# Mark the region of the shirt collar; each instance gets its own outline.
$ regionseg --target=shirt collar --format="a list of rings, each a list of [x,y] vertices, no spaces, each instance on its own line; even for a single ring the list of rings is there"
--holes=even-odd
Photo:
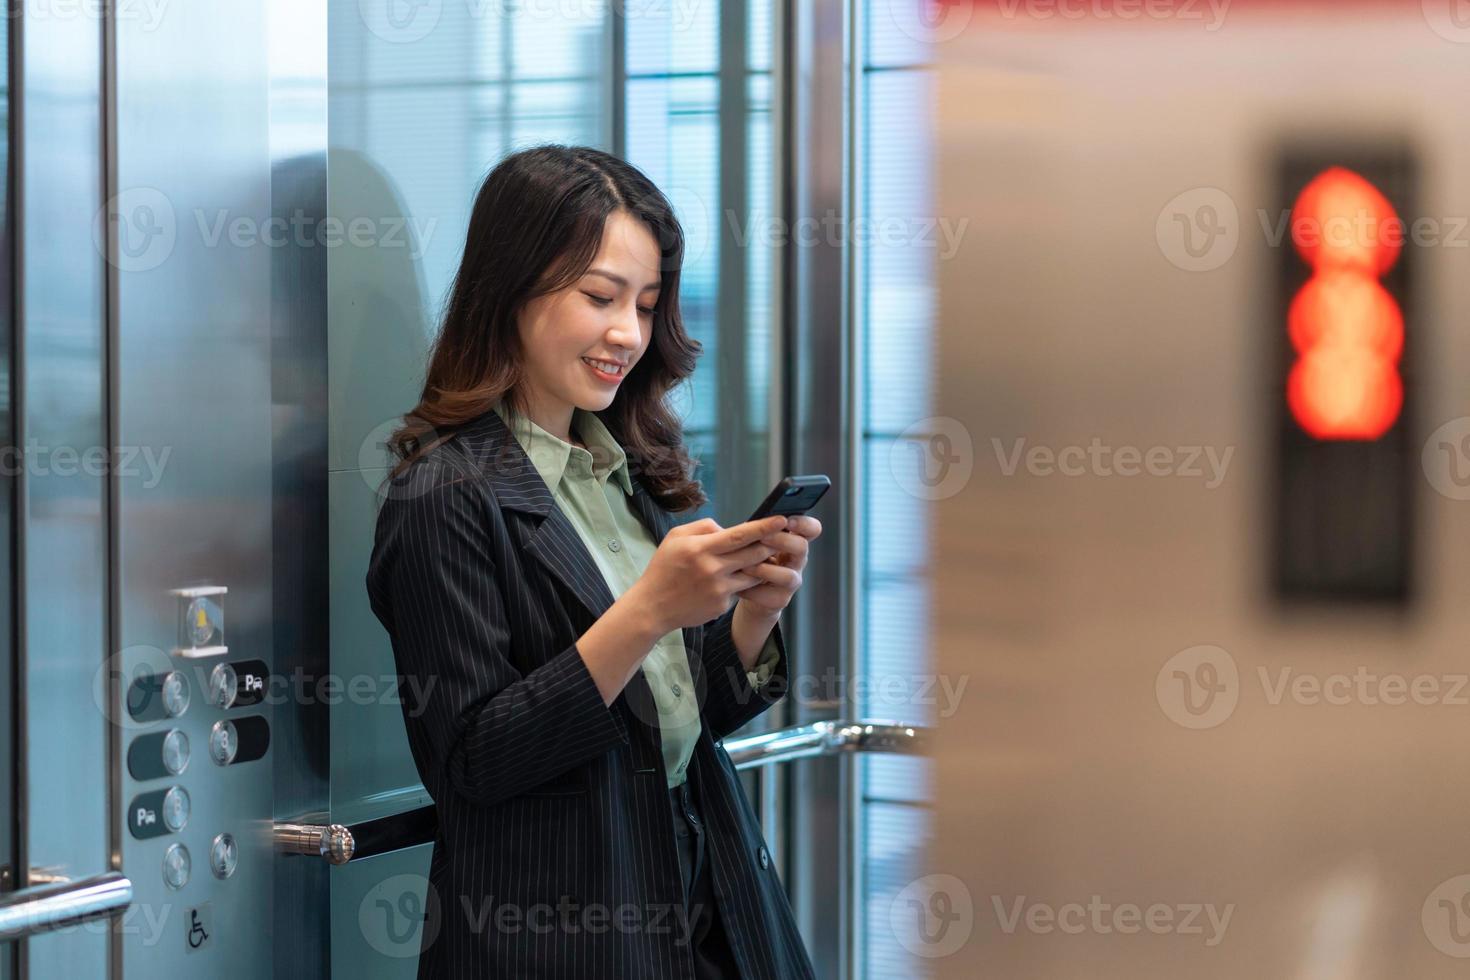
[[[603,485],[611,475],[629,496],[633,491],[624,451],[599,417],[594,413],[575,407],[571,427],[587,446],[585,450],[553,435],[523,415],[515,414],[514,419],[500,401],[492,406],[505,422],[546,484],[553,492],[557,490],[573,453],[591,455],[592,475]]]

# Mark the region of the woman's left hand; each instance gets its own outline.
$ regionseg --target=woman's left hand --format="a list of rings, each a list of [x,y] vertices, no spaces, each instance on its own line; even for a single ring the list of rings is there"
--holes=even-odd
[[[818,519],[808,515],[788,518],[787,530],[776,532],[761,539],[764,543],[780,549],[779,553],[758,564],[741,569],[746,573],[764,579],[764,584],[749,587],[739,593],[740,600],[749,604],[754,612],[774,620],[787,605],[802,583],[802,572],[807,562],[811,542],[821,535],[822,527]]]

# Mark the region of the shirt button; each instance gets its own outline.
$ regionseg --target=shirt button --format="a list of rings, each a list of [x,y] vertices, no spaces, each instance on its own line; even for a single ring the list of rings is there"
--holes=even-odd
[[[758,857],[760,866],[763,870],[769,868],[770,858],[766,847],[763,845],[759,848]]]
[[[620,543],[617,539],[608,540],[608,546],[611,551],[616,552],[620,551],[621,547]]]
[[[671,686],[671,690],[675,697],[680,697],[682,694],[682,687],[676,683]]]

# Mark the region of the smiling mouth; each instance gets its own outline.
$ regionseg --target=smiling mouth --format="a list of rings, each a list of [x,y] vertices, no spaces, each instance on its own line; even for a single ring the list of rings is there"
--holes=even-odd
[[[593,368],[601,374],[621,379],[626,370],[625,366],[615,362],[601,361],[583,357],[582,361]]]

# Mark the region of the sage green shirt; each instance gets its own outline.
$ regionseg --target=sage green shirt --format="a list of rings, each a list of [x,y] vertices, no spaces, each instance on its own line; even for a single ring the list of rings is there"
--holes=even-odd
[[[586,450],[556,437],[523,415],[511,415],[499,403],[495,407],[550,490],[557,505],[568,518],[601,571],[614,598],[619,597],[636,582],[656,551],[655,540],[631,507],[632,484],[624,451],[595,413],[575,408],[570,428],[587,446]],[[642,663],[642,670],[651,689],[658,713],[663,757],[669,788],[683,783],[702,726],[682,630],[676,628],[660,639]],[[768,637],[754,670],[746,672],[752,686],[757,688],[769,681],[779,655],[774,636]]]

